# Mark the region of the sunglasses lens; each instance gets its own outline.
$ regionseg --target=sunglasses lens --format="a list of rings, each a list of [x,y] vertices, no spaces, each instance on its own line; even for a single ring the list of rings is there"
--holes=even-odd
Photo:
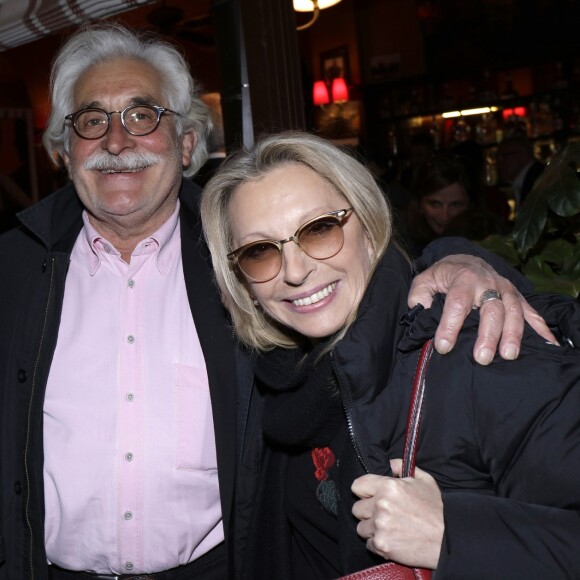
[[[333,216],[325,216],[311,222],[303,227],[298,234],[298,241],[302,250],[311,257],[315,259],[327,259],[337,254],[341,249],[344,242],[344,238],[340,220]]]
[[[281,269],[281,252],[276,244],[269,242],[258,242],[247,247],[238,257],[238,266],[246,276],[255,281],[266,281],[275,277]]]
[[[350,208],[316,218],[300,227],[295,236],[275,242],[266,240],[253,243],[236,250],[232,255],[237,255],[237,265],[243,274],[253,281],[260,282],[266,282],[277,276],[282,266],[282,255],[281,246],[292,241],[296,242],[304,253],[314,259],[321,260],[333,257],[343,248],[344,238],[342,227],[344,219],[352,209]]]

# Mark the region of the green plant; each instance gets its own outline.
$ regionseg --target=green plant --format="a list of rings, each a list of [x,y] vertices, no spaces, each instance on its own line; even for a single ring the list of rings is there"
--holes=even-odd
[[[575,142],[566,146],[549,164],[536,183],[517,216],[513,232],[504,236],[494,235],[480,243],[486,248],[496,253],[521,270],[532,283],[537,291],[564,293],[576,297],[580,294],[580,142]]]

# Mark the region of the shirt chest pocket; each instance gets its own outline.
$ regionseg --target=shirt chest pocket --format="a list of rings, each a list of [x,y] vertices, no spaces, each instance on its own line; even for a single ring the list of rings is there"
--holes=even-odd
[[[176,468],[184,470],[206,470],[217,469],[217,464],[214,429],[208,381],[205,369],[176,363],[174,368],[175,378],[174,382],[175,394],[176,444]]]

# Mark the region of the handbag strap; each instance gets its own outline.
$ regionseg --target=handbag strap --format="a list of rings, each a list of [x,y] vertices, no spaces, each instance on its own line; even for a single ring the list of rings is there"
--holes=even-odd
[[[423,346],[419,358],[414,376],[413,387],[408,415],[403,457],[402,477],[413,477],[415,472],[416,456],[423,403],[424,397],[427,367],[433,351],[433,339],[429,339]]]
[[[415,468],[417,446],[425,387],[425,379],[427,367],[433,351],[433,339],[429,339],[422,347],[414,377],[405,438],[402,473],[402,477],[413,477]],[[359,571],[345,576],[341,576],[338,580],[385,580],[389,579],[396,580],[432,580],[432,570],[408,567],[394,562],[386,562],[377,566]]]

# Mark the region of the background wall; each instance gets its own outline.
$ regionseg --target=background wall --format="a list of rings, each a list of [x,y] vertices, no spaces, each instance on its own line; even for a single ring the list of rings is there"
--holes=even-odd
[[[446,94],[456,101],[466,100],[472,92],[480,91],[484,82],[491,82],[499,95],[510,83],[520,96],[553,88],[562,70],[570,80],[577,70],[580,79],[580,35],[575,30],[580,14],[578,0],[389,0],[343,0],[337,5],[321,12],[319,20],[309,29],[298,32],[305,111],[311,128],[315,128],[319,111],[312,106],[311,88],[313,81],[323,78],[322,62],[332,54],[346,55],[348,81],[353,109],[358,117],[357,133],[376,143],[387,142],[391,117],[430,112]],[[65,30],[53,36],[0,53],[0,110],[29,107],[33,115],[33,138],[38,158],[39,183],[44,194],[52,188],[52,169],[40,147],[40,137],[48,112],[48,76],[52,57],[69,32]],[[211,0],[166,0],[121,14],[118,19],[130,25],[163,33],[182,47],[194,74],[208,93],[221,90],[217,50],[212,41],[214,31],[210,18]],[[0,130],[5,133],[0,140],[0,170],[11,171],[17,160],[12,149],[13,127],[3,123],[0,114]],[[297,13],[296,24],[303,23],[309,16]]]

